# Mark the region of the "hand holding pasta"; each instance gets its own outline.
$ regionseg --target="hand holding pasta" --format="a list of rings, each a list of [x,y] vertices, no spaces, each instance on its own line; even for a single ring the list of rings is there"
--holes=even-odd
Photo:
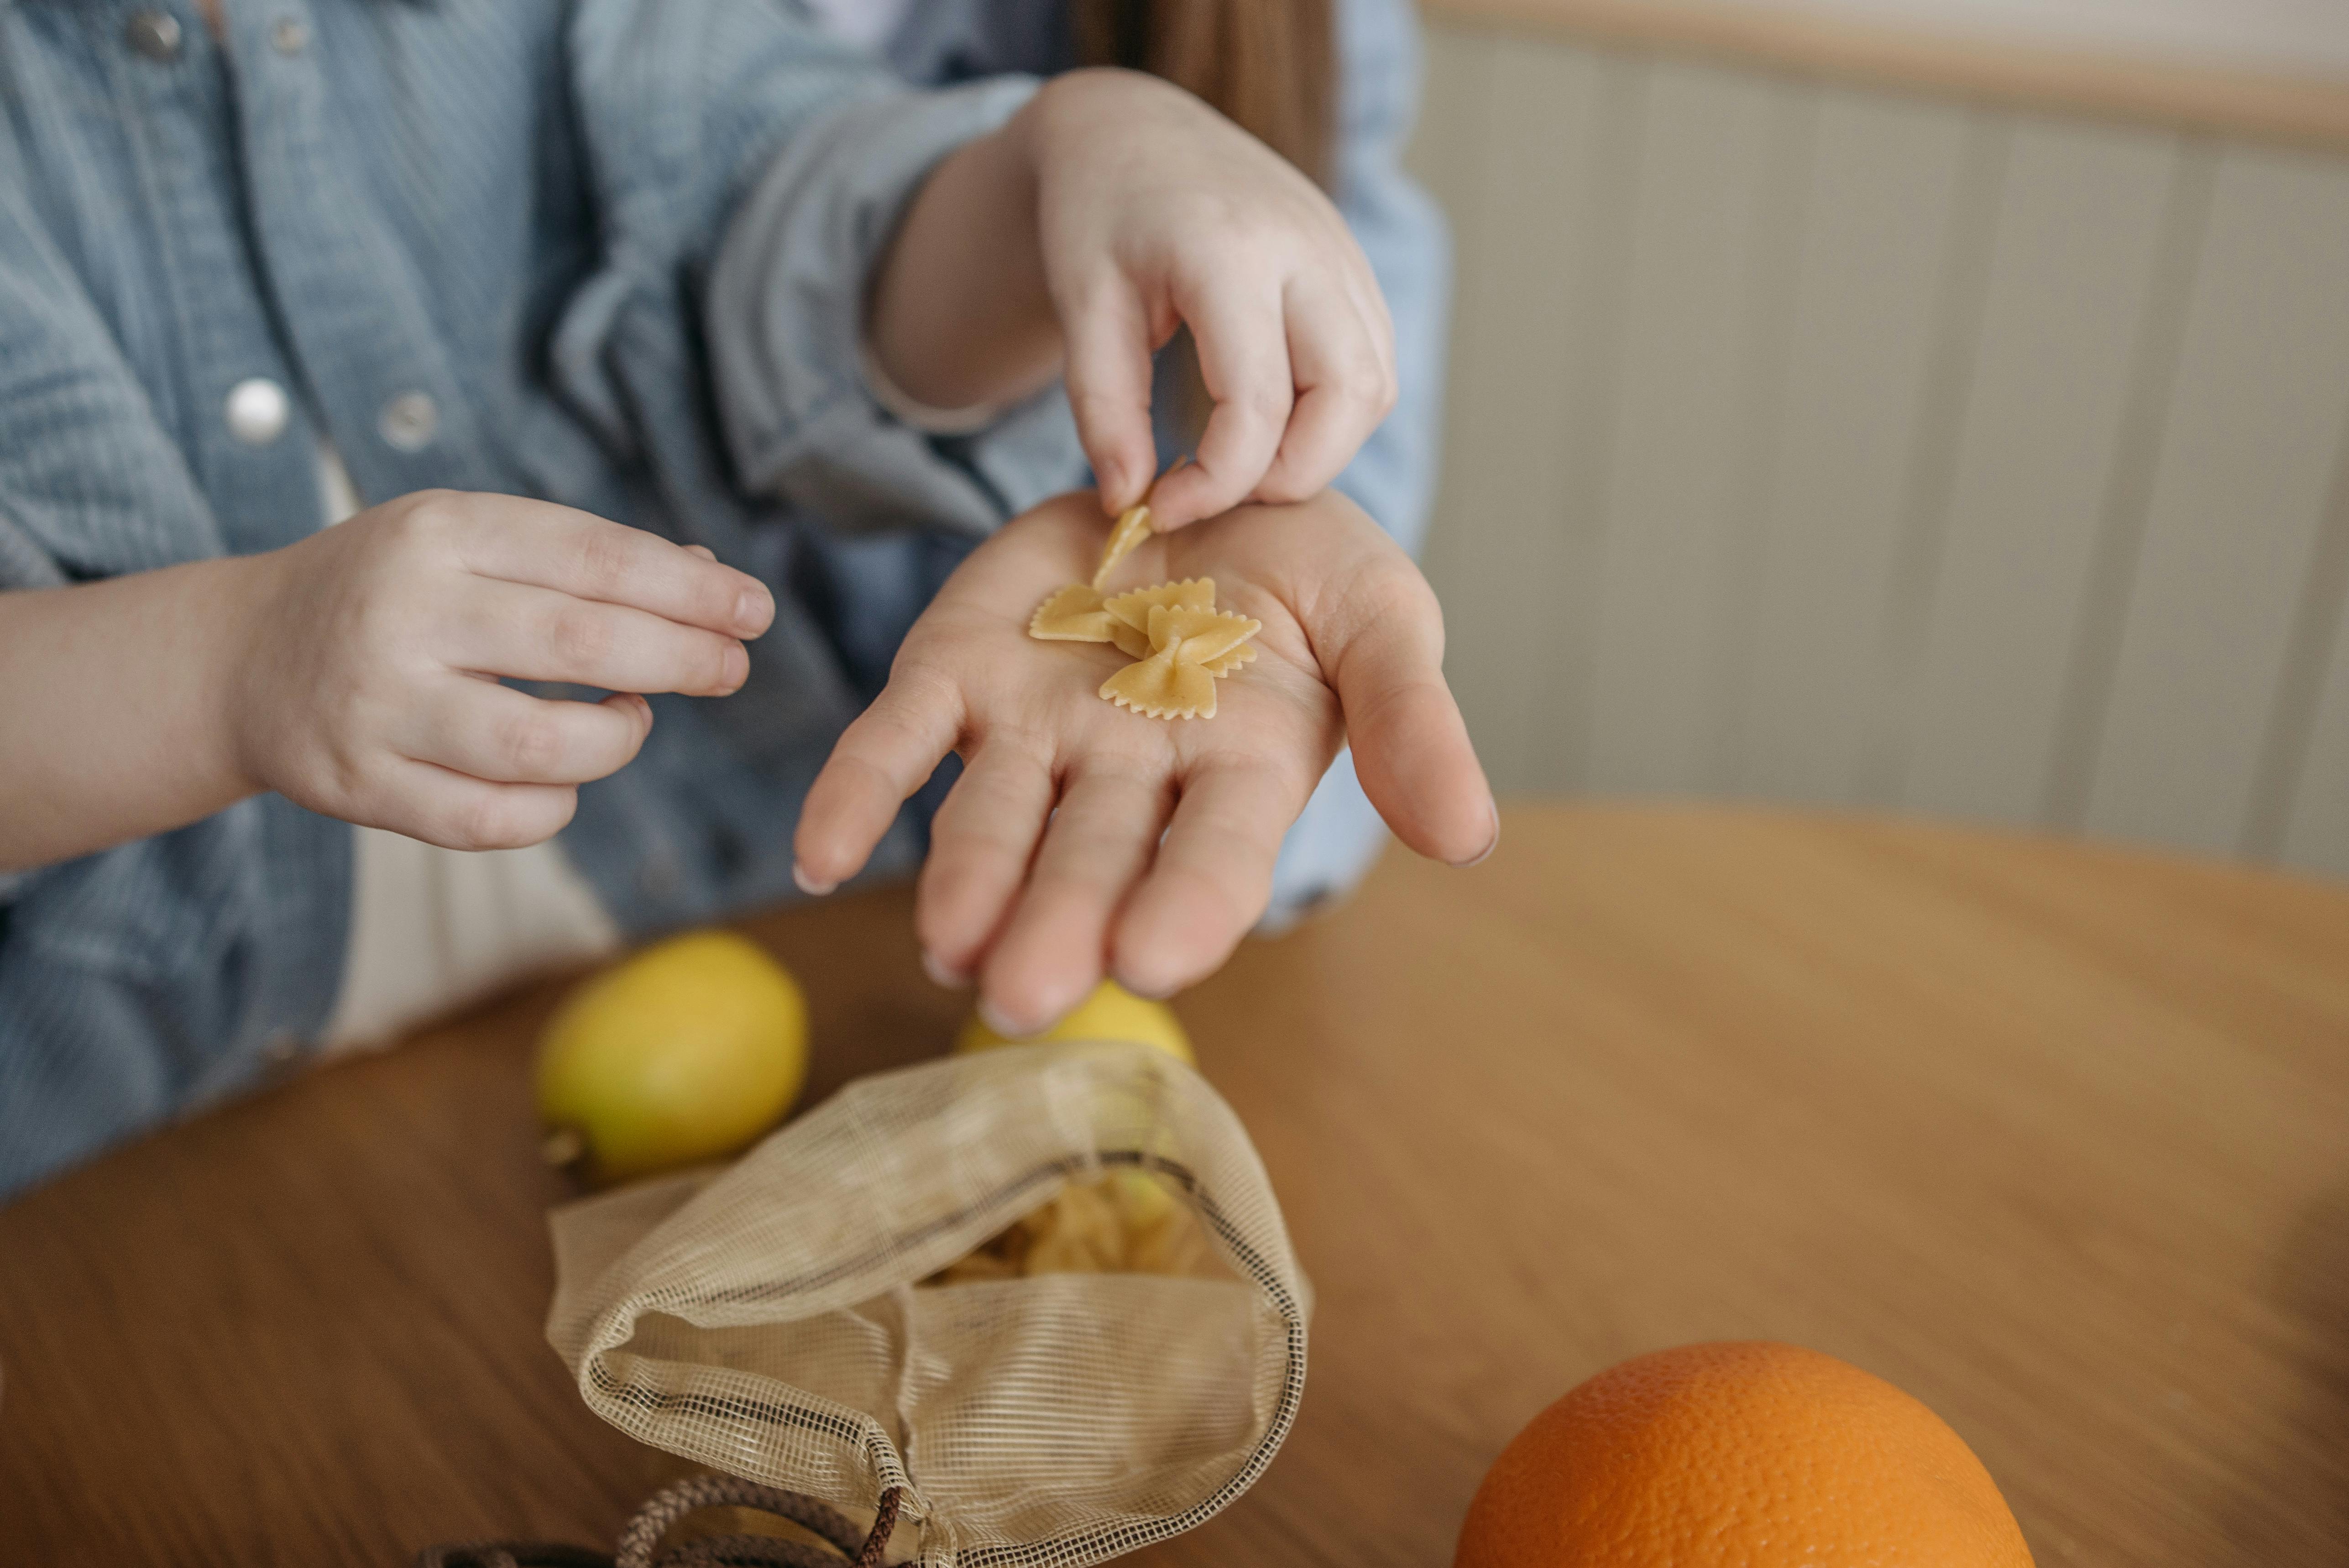
[[[1265,909],[1279,841],[1341,745],[1350,742],[1364,789],[1399,838],[1419,852],[1454,863],[1480,858],[1497,832],[1491,796],[1442,674],[1443,630],[1435,599],[1409,559],[1352,503],[1332,491],[1292,506],[1248,506],[1177,532],[1141,538],[1119,580],[1158,585],[1140,621],[1174,634],[1220,609],[1256,623],[1254,661],[1220,681],[1194,661],[1216,696],[1213,721],[1159,722],[1101,698],[1104,681],[1147,664],[1116,592],[1090,606],[1079,593],[1060,609],[1089,631],[1085,638],[1040,643],[1030,624],[1092,572],[1105,538],[1097,500],[1089,492],[1060,497],[1015,520],[961,566],[907,636],[885,692],[844,735],[812,790],[795,841],[802,883],[822,890],[855,874],[907,797],[953,749],[967,767],[938,814],[918,896],[917,929],[933,974],[979,980],[983,1005],[1007,1034],[1040,1030],[1088,994],[1106,970],[1141,994],[1166,995],[1213,971]],[[1090,636],[1111,624],[1126,630],[1127,644]],[[1212,583],[1213,603],[1195,603],[1202,580]]]
[[[1102,699],[1158,718],[1212,718],[1216,711],[1215,681],[1257,656],[1248,641],[1262,626],[1256,619],[1216,610],[1216,584],[1206,578],[1171,582],[1109,596],[1103,592],[1125,556],[1153,533],[1146,500],[1119,516],[1091,583],[1067,584],[1050,596],[1030,620],[1030,635],[1039,640],[1112,644],[1138,663],[1112,674],[1099,689]]]

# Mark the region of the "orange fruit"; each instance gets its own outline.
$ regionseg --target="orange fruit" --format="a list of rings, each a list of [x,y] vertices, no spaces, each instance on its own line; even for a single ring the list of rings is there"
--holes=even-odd
[[[1537,1417],[1504,1450],[1469,1505],[1454,1568],[2028,1568],[2033,1560],[2013,1517],[1984,1467],[1961,1439],[1927,1407],[1889,1383],[1832,1357],[1780,1343],[1747,1342],[1692,1345],[1635,1357],[1588,1379]]]

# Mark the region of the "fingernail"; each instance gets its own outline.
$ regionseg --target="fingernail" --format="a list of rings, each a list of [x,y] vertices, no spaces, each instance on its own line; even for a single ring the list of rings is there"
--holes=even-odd
[[[942,988],[952,990],[961,989],[968,984],[969,976],[950,967],[934,953],[925,947],[921,955],[922,965],[926,975],[933,983]]]
[[[1143,999],[1162,1002],[1169,999],[1183,988],[1178,985],[1155,985],[1136,981],[1121,973],[1117,977],[1118,984],[1128,992]]]
[[[989,999],[983,997],[976,1004],[976,1011],[982,1023],[996,1034],[1009,1039],[1021,1039],[1039,1031],[1016,1023],[1006,1016]]]
[[[802,892],[812,897],[823,897],[834,892],[839,884],[835,882],[822,882],[811,878],[795,858],[792,868],[792,878],[795,884]]]
[[[769,591],[762,584],[755,584],[743,590],[738,598],[737,623],[746,626],[755,626],[763,630],[771,621],[774,611],[774,602]]]
[[[1496,802],[1488,802],[1492,820],[1492,829],[1491,837],[1484,850],[1470,860],[1454,862],[1456,869],[1469,869],[1481,864],[1490,858],[1497,849],[1500,838],[1501,827]]]

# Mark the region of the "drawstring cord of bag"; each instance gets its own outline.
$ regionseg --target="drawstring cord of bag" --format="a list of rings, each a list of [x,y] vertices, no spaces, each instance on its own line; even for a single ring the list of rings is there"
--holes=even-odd
[[[884,1491],[871,1531],[864,1531],[829,1504],[806,1495],[730,1476],[707,1474],[673,1483],[648,1500],[627,1522],[612,1554],[561,1543],[518,1542],[471,1542],[426,1548],[416,1559],[415,1568],[880,1568],[900,1511],[900,1488]],[[695,1511],[726,1506],[749,1508],[784,1518],[816,1534],[834,1551],[769,1536],[729,1535],[688,1541],[656,1557],[659,1541],[677,1522]]]

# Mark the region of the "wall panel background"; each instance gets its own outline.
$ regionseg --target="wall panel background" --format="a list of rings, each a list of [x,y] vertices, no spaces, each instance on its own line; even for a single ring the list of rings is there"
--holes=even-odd
[[[1444,480],[1428,562],[1453,624],[1450,670],[1498,786],[1507,790],[1721,794],[1928,810],[2264,857],[2349,874],[2349,156],[1858,86],[1451,21],[1433,26],[1427,101],[1413,164],[1454,216],[1460,276]]]

